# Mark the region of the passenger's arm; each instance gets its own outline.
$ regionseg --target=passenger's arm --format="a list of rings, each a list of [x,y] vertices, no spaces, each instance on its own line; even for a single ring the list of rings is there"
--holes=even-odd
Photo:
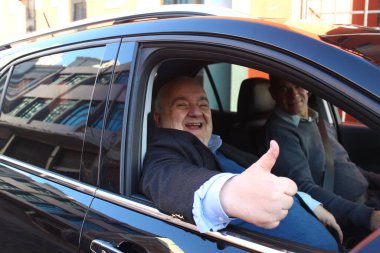
[[[312,198],[309,194],[302,192],[298,191],[297,193],[302,199],[305,203],[313,212],[318,219],[326,226],[332,227],[333,229],[337,231],[339,238],[339,239],[342,244],[343,238],[343,233],[340,227],[337,223],[335,217],[328,211],[324,208],[320,202]]]
[[[318,201],[313,198],[308,194],[304,192],[298,191],[297,194],[301,197],[304,202],[309,208],[310,210],[314,211],[314,209],[321,205],[321,202]]]
[[[145,156],[144,163],[143,173],[139,183],[140,190],[148,199],[152,200],[159,210],[169,214],[177,214],[184,217],[186,221],[194,223],[192,211],[194,199],[194,192],[201,187],[201,185],[214,176],[221,173],[216,170],[210,170],[203,167],[193,165],[190,161],[196,161],[200,164],[205,161],[203,157],[196,156],[195,152],[211,152],[200,141],[198,146],[194,147],[192,142],[195,138],[189,133],[184,133],[179,136],[178,129],[176,135],[169,130],[165,131],[159,131],[159,138],[151,138],[147,152]],[[213,154],[210,154],[211,159]]]
[[[221,173],[216,175],[211,178],[206,182],[194,193],[193,216],[196,225],[200,232],[217,231],[226,227],[233,219],[228,216],[224,211],[221,205],[219,196],[221,189],[227,180],[236,175],[237,174],[225,173]]]
[[[299,190],[308,193],[315,199],[321,202],[326,209],[333,214],[337,221],[341,224],[348,224],[348,221],[357,226],[364,226],[369,227],[371,214],[374,209],[344,199],[337,195],[325,189],[319,185],[314,180],[309,163],[308,158],[305,153],[302,138],[298,133],[298,129],[287,126],[277,125],[273,124],[266,127],[266,139],[275,139],[279,144],[282,149],[273,172],[283,176],[286,176],[294,180],[298,186]],[[311,154],[306,154],[310,157],[317,158],[318,154],[315,152]],[[322,181],[323,172],[319,172],[320,181]],[[316,138],[309,141],[317,142]],[[321,147],[323,151],[323,144],[320,143]],[[314,131],[318,131],[317,127]],[[313,165],[316,166],[314,161]]]

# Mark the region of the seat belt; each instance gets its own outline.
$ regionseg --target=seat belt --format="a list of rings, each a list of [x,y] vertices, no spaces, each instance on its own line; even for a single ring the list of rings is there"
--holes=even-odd
[[[324,188],[332,192],[334,192],[334,176],[335,172],[334,161],[332,155],[331,146],[329,142],[326,126],[325,126],[323,117],[321,115],[320,110],[318,110],[319,115],[317,123],[318,128],[321,135],[324,148],[325,152],[326,162],[326,168],[324,176],[323,188]]]

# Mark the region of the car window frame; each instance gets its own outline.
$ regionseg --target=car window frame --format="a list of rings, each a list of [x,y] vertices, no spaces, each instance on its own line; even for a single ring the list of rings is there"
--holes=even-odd
[[[144,140],[142,129],[148,124],[145,117],[150,112],[151,102],[140,104],[138,108],[136,97],[145,97],[152,92],[145,92],[152,87],[155,75],[154,71],[162,61],[166,60],[171,57],[175,58],[179,56],[184,57],[181,53],[186,52],[192,58],[197,54],[201,58],[200,51],[207,52],[207,59],[214,57],[209,55],[218,55],[218,57],[225,57],[231,52],[228,63],[236,64],[246,66],[250,66],[254,65],[259,66],[259,70],[269,72],[281,73],[298,83],[303,80],[313,81],[305,87],[323,95],[323,97],[332,99],[334,94],[339,98],[339,89],[333,89],[335,84],[337,87],[352,88],[351,94],[357,92],[340,77],[332,74],[327,70],[322,67],[318,67],[306,60],[299,59],[280,50],[241,41],[232,40],[224,38],[214,38],[203,36],[175,36],[168,35],[164,36],[150,36],[142,38],[140,42],[136,76],[133,84],[134,90],[131,94],[131,103],[135,109],[129,111],[133,113],[128,118],[134,118],[133,122],[129,121],[127,126],[128,132],[133,133],[132,140],[127,137],[128,140],[138,144],[130,156],[126,156],[125,159],[131,161],[129,168],[125,171],[130,171],[137,168],[140,171],[136,175],[141,175],[141,168],[146,145],[142,140]],[[184,227],[189,227],[193,230],[197,231],[195,226],[159,212],[151,205],[152,203],[143,198],[138,194],[130,193],[126,192],[126,197],[136,203],[136,206],[138,202],[138,210],[155,217],[160,216],[166,217],[168,221]],[[218,232],[211,232],[212,236],[220,237]],[[319,88],[315,88],[316,83]],[[135,118],[136,114],[140,116]],[[154,42],[150,39],[154,38]]]

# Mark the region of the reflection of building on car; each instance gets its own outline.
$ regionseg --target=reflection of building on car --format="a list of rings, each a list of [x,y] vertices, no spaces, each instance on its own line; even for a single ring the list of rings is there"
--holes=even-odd
[[[33,232],[34,236],[30,237],[29,233],[23,230],[17,231],[19,237],[24,239],[29,238],[36,248],[40,240],[39,237],[43,236],[39,230],[42,230],[52,234],[58,234],[64,240],[69,241],[73,244],[77,244],[79,239],[76,231],[81,229],[81,221],[86,214],[86,202],[90,201],[90,196],[81,200],[72,201],[65,189],[54,183],[48,184],[41,188],[37,182],[38,178],[34,176],[27,176],[17,173],[13,173],[5,167],[0,167],[0,190],[7,189],[11,194],[0,192],[1,197],[15,198],[14,201],[23,202],[23,209],[25,213],[25,218],[31,222],[30,228]],[[107,228],[112,227],[114,231],[122,232],[128,230],[130,234],[124,239],[133,241],[136,240],[146,245],[144,250],[151,250],[155,252],[167,252],[167,248],[176,248],[175,244],[166,238],[153,237],[134,227],[120,224],[115,220],[110,217],[105,217],[101,218],[94,213],[86,226],[91,227],[91,229],[101,232],[107,230]],[[52,249],[57,246],[55,240],[48,240],[45,245],[45,249]],[[64,218],[66,222],[62,222],[60,226],[56,226],[52,220],[54,217],[58,217]],[[124,248],[139,247],[139,245],[125,243]],[[10,211],[18,212],[17,207],[9,206]],[[45,212],[49,212],[53,216],[49,219],[46,219]],[[22,251],[17,244],[12,245],[15,250]],[[86,243],[90,244],[89,239],[85,236]],[[4,235],[10,241],[15,239]],[[0,211],[3,216],[7,214]],[[69,252],[74,249],[68,248]],[[17,222],[16,220],[11,222]]]
[[[95,59],[93,49],[63,53],[58,55],[52,55],[51,58],[62,60],[53,65],[45,62],[44,57],[22,63],[16,66],[9,84],[3,105],[2,128],[1,133],[2,153],[30,163],[65,175],[76,179],[93,180],[85,171],[92,171],[91,167],[96,166],[97,149],[99,145],[98,137],[103,126],[103,113],[111,75],[110,67],[105,67],[97,77],[101,56]],[[114,77],[113,97],[111,102],[109,118],[107,120],[107,140],[111,141],[114,134],[121,129],[126,86],[125,86],[128,75],[125,66],[120,65]],[[80,163],[82,144],[80,140],[85,133],[87,135],[88,143],[82,164]],[[34,147],[37,153],[28,152],[29,147]],[[93,130],[85,132],[87,126]],[[119,159],[110,153],[112,159]],[[93,93],[98,96],[90,98]],[[91,85],[96,81],[96,86]],[[101,64],[107,65],[107,61]],[[28,132],[22,129],[30,129]],[[112,148],[108,147],[111,153]],[[30,132],[35,132],[31,136]]]

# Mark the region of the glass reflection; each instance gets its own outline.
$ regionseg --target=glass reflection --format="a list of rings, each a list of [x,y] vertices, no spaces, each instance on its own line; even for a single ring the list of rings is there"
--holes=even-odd
[[[19,64],[14,67],[6,92],[0,120],[0,153],[29,163],[79,180],[79,172],[81,164],[92,164],[99,152],[98,148],[99,144],[90,145],[85,152],[89,154],[88,158],[94,160],[81,162],[81,154],[88,116],[92,112],[96,110],[100,100],[94,102],[94,106],[90,108],[91,100],[97,75],[102,65],[113,66],[113,59],[102,60],[106,47],[97,47],[59,53],[30,60]],[[106,92],[103,97],[105,100]]]
[[[24,252],[27,248],[28,252],[34,253],[41,252],[59,252],[66,253],[78,251],[79,232],[88,207],[92,199],[92,195],[87,195],[51,182],[39,177],[14,169],[4,164],[0,164],[0,203],[2,207],[0,210],[0,223],[3,233],[1,233],[0,242],[2,248],[1,252]]]

